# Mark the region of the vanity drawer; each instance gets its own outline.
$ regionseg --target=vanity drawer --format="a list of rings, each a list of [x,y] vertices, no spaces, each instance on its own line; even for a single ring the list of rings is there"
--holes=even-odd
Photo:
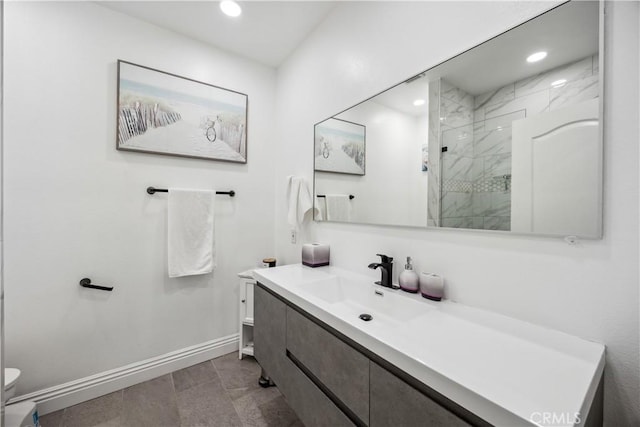
[[[313,383],[306,374],[299,369],[291,360],[287,360],[288,364],[287,375],[287,393],[283,393],[287,402],[297,415],[302,422],[307,427],[354,427],[355,425],[326,395],[326,394]]]
[[[350,416],[355,415],[359,420],[358,424],[369,425],[369,359],[365,356],[305,316],[287,306],[287,324],[286,345],[289,357],[297,365],[302,369],[311,380],[322,385],[327,390],[326,394],[338,401],[337,405],[347,412],[351,412]]]
[[[372,361],[370,366],[371,408],[370,427],[405,426],[432,426],[455,427],[469,427],[469,424],[433,400],[398,377]]]

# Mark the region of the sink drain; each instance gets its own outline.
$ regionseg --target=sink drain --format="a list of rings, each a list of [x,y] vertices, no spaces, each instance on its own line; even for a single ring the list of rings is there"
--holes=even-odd
[[[369,314],[365,314],[367,313],[359,315],[359,318],[364,321],[370,321],[374,318]]]

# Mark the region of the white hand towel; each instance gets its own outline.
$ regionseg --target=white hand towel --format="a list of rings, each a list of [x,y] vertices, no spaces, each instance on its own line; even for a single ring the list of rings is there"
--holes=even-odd
[[[193,190],[170,188],[168,196],[168,267],[169,277],[177,277],[210,273],[215,266],[214,235],[214,209],[215,191],[209,190]]]
[[[326,202],[324,198],[320,198],[316,196],[315,198],[315,202],[316,210],[315,208],[316,215],[316,219],[317,221],[321,221],[325,220],[326,216]]]
[[[329,221],[350,221],[351,217],[351,208],[349,196],[340,194],[325,194],[326,206],[326,219]]]
[[[287,198],[288,208],[287,219],[290,225],[295,229],[296,229],[303,223],[306,212],[313,209],[313,203],[309,189],[306,181],[303,177],[289,176],[287,178],[288,185],[287,190]]]

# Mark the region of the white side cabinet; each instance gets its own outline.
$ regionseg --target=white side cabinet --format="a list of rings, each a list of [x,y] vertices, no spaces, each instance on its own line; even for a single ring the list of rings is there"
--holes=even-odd
[[[239,359],[241,359],[246,355],[254,356],[253,332],[254,318],[254,289],[255,281],[252,274],[252,269],[238,274],[240,290],[239,291]]]

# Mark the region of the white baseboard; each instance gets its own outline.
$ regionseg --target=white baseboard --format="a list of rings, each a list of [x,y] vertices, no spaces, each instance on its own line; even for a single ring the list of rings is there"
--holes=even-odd
[[[9,400],[8,404],[16,403],[24,401],[36,401],[39,414],[43,415],[140,383],[174,371],[188,367],[238,350],[239,342],[238,333],[189,347],[97,374],[27,394],[15,397]]]

